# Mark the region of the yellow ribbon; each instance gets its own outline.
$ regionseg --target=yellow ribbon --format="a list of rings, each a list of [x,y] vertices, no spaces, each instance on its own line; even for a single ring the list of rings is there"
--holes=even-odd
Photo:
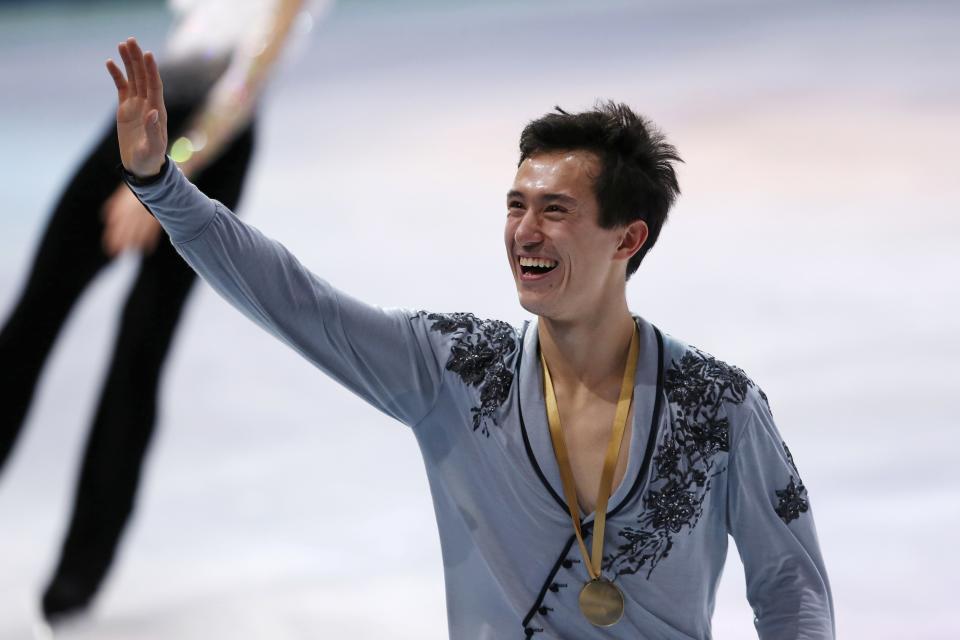
[[[569,512],[580,549],[589,575],[594,580],[599,578],[602,564],[606,510],[612,487],[614,471],[618,460],[632,397],[634,375],[638,361],[639,349],[638,329],[635,327],[631,340],[611,435],[606,454],[596,503],[592,550],[592,562],[583,539],[579,515],[579,505],[563,432],[554,388],[547,364],[541,351],[541,361],[544,379],[544,388],[549,426]]]

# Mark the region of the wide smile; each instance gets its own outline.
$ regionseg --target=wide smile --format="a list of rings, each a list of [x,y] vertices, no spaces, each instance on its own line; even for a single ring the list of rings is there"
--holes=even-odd
[[[521,281],[528,282],[542,280],[547,278],[556,271],[559,265],[558,261],[548,258],[536,256],[518,256],[518,263],[520,278]]]

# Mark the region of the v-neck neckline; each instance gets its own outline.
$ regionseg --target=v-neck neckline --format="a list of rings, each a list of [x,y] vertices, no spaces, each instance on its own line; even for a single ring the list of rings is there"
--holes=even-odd
[[[634,392],[631,410],[631,436],[628,445],[627,466],[623,477],[610,497],[607,509],[607,519],[616,514],[639,488],[648,470],[656,439],[656,430],[661,403],[663,362],[663,340],[658,329],[637,316],[633,316],[640,333],[640,355],[634,377]],[[539,339],[537,321],[525,325],[522,338],[523,346],[519,371],[518,411],[520,424],[528,457],[545,487],[564,512],[568,515],[559,469],[550,434],[543,391],[543,377],[539,359]],[[595,511],[591,511],[581,520],[585,524],[594,521]]]

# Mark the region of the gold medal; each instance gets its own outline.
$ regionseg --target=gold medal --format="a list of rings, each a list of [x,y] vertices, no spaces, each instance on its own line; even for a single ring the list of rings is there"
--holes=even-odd
[[[579,594],[579,605],[582,612],[589,622],[596,626],[607,627],[614,625],[620,620],[624,612],[624,602],[623,595],[618,587],[606,579],[598,578],[586,583]]]
[[[560,420],[559,410],[548,367],[541,351],[541,361],[544,377],[545,401],[552,441],[574,530],[590,581],[585,584],[579,595],[580,610],[589,622],[600,627],[608,627],[618,623],[624,612],[624,597],[619,588],[601,575],[607,504],[611,493],[614,472],[619,455],[632,396],[634,375],[639,355],[638,330],[635,326],[632,335],[613,427],[604,462],[598,494],[593,532],[592,555],[588,553],[582,534],[575,486]]]

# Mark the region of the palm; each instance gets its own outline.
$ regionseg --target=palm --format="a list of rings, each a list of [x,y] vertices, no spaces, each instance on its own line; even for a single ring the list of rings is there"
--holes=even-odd
[[[146,100],[138,98],[129,98],[118,105],[117,114],[117,120],[118,138],[120,142],[121,157],[125,166],[129,169],[147,164],[152,155],[151,137],[148,133],[144,123],[148,109]]]
[[[162,84],[155,61],[151,53],[142,53],[135,39],[131,38],[119,45],[118,49],[126,70],[126,78],[112,60],[107,61],[107,68],[114,80],[118,92],[117,129],[121,159],[125,168],[137,176],[155,175],[162,166],[167,146],[166,113],[163,101]]]

